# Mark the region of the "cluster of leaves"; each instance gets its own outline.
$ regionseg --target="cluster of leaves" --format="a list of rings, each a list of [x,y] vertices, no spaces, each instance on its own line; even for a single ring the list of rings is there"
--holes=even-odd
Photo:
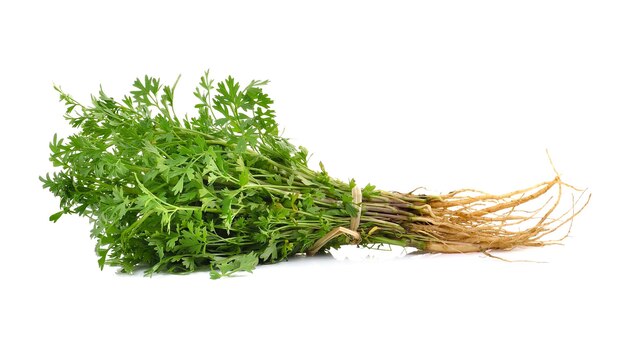
[[[52,215],[51,220],[56,221],[64,214],[78,214],[89,218],[93,225],[91,236],[97,240],[96,250],[101,268],[106,264],[120,266],[126,273],[145,266],[147,274],[163,271],[182,273],[205,268],[215,278],[241,271],[250,271],[260,262],[276,262],[305,251],[319,238],[336,226],[346,226],[356,211],[351,196],[352,182],[347,184],[331,178],[325,171],[315,173],[307,165],[307,150],[296,147],[279,134],[271,99],[261,89],[268,81],[253,81],[244,88],[232,78],[216,83],[205,72],[194,94],[198,100],[196,117],[178,118],[174,108],[175,86],[163,86],[158,79],[147,77],[134,81],[134,90],[118,102],[101,91],[92,97],[90,106],[83,105],[55,86],[67,108],[65,118],[78,132],[64,139],[54,137],[50,145],[50,159],[58,171],[40,178],[44,186],[60,199],[61,211]],[[336,246],[342,242],[338,239],[328,246]]]

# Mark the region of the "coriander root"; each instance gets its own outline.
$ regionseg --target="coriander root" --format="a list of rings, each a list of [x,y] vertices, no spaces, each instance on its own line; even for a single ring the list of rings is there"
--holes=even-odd
[[[447,253],[476,252],[491,250],[505,250],[520,246],[540,246],[560,242],[563,238],[545,241],[543,238],[568,223],[588,204],[590,197],[586,198],[585,203],[577,209],[571,207],[572,212],[561,213],[556,217],[552,217],[562,199],[563,187],[580,194],[579,199],[583,192],[565,183],[557,176],[551,181],[542,183],[530,188],[501,195],[492,195],[470,190],[455,191],[443,196],[438,200],[428,203],[430,211],[428,218],[402,224],[409,237],[414,236],[424,243],[420,248],[427,251]],[[522,210],[518,207],[537,200],[556,187],[556,195],[534,210]]]

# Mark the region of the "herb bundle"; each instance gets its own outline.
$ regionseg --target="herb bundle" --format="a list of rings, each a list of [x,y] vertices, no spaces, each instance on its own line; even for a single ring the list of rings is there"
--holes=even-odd
[[[511,249],[518,246],[539,246],[557,241],[547,241],[543,238],[571,220],[582,209],[554,216],[564,188],[573,188],[557,178],[529,188],[501,195],[493,195],[471,190],[462,190],[440,195],[430,195],[381,191],[370,185],[360,188],[353,181],[343,182],[331,177],[320,163],[321,171],[315,171],[307,166],[307,149],[293,145],[279,134],[271,99],[261,89],[268,81],[253,81],[244,88],[231,77],[216,84],[205,72],[195,92],[197,116],[180,118],[174,110],[175,84],[167,87],[154,78],[137,79],[129,96],[117,101],[101,91],[91,99],[91,105],[83,105],[55,86],[67,108],[65,118],[77,132],[63,140],[55,136],[50,144],[52,165],[61,169],[40,179],[45,187],[60,199],[61,211],[49,217],[54,222],[64,214],[77,214],[89,218],[101,269],[105,264],[120,266],[125,273],[143,266],[148,274],[163,271],[181,273],[207,268],[214,279],[240,271],[251,271],[259,263],[275,263],[300,253],[313,253],[350,242],[368,246],[387,244],[416,248],[423,251],[452,253]],[[540,201],[534,210],[519,210],[521,205]]]

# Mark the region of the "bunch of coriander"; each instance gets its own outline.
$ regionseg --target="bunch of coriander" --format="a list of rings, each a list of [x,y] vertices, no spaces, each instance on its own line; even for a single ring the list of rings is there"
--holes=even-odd
[[[350,242],[368,246],[387,244],[416,248],[423,251],[452,253],[508,249],[520,246],[541,246],[549,242],[542,239],[578,214],[554,216],[564,188],[572,188],[557,177],[529,188],[500,195],[464,190],[441,195],[430,195],[380,191],[370,184],[360,189],[353,180],[345,182],[330,177],[322,165],[319,172],[307,166],[307,149],[293,145],[279,134],[271,99],[261,89],[268,81],[253,81],[244,87],[230,77],[216,84],[206,71],[194,93],[198,100],[196,117],[178,117],[174,107],[174,86],[162,85],[159,79],[148,77],[135,80],[131,94],[118,101],[101,91],[85,106],[55,86],[67,108],[65,118],[77,132],[66,138],[53,137],[50,159],[58,171],[40,178],[44,186],[60,199],[60,210],[49,218],[55,222],[64,214],[77,214],[88,218],[92,225],[91,236],[95,239],[99,265],[120,266],[125,273],[144,267],[147,274],[163,271],[181,273],[205,269],[215,278],[241,271],[251,271],[259,263],[274,263],[300,253],[313,253]],[[520,206],[546,197],[551,191],[557,194],[532,210],[519,210]]]

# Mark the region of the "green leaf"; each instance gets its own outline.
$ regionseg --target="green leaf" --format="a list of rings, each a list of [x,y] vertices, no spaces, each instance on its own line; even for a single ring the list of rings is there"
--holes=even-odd
[[[100,270],[103,270],[105,262],[106,262],[107,255],[109,251],[110,248],[104,248],[100,247],[100,243],[96,250],[98,257],[99,257],[98,262],[98,263]]]
[[[276,244],[272,239],[268,245],[261,255],[259,256],[262,260],[267,261],[271,258],[272,260],[276,259],[277,255],[277,249]]]
[[[237,255],[230,257],[216,263],[218,271],[212,271],[211,276],[212,279],[216,279],[225,276],[230,276],[235,273],[244,271],[247,272],[252,272],[257,265],[259,261],[259,257],[253,252],[247,254]]]
[[[190,257],[186,257],[182,258],[182,263],[188,270],[192,272],[195,271],[196,267],[196,265],[194,259]]]
[[[56,223],[59,219],[65,212],[63,211],[59,211],[59,212],[52,214],[49,218],[49,220]]]
[[[176,245],[178,238],[179,237],[175,237],[170,239],[166,242],[166,249],[168,250],[172,250]]]
[[[210,273],[210,279],[215,280],[221,278],[223,276],[219,271],[215,270],[211,270]]]
[[[180,178],[176,184],[172,189],[174,193],[174,194],[178,194],[182,192],[184,184],[184,179],[185,178],[181,177]]]
[[[372,185],[368,183],[362,190],[362,196],[365,198],[371,198],[372,196],[379,195],[380,192],[377,191],[374,185]]]

